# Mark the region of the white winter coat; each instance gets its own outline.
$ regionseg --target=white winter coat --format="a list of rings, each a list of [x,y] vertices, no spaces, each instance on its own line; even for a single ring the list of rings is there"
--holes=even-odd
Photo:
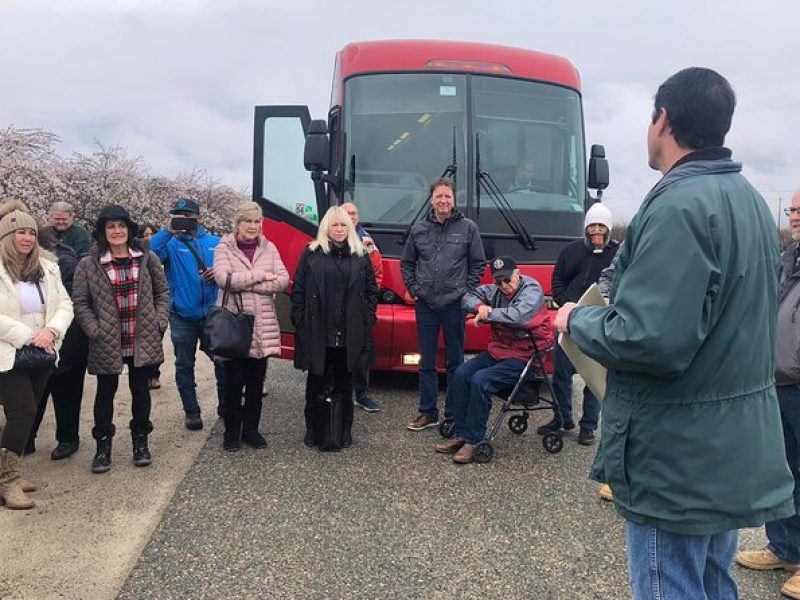
[[[15,285],[1,261],[0,262],[0,372],[7,372],[13,368],[16,350],[29,342],[33,332],[32,328],[21,321],[21,309]],[[58,349],[73,318],[73,309],[71,300],[61,281],[60,270],[55,262],[42,258],[41,262],[44,270],[43,291],[45,298],[45,327],[50,328],[57,332],[56,347]]]

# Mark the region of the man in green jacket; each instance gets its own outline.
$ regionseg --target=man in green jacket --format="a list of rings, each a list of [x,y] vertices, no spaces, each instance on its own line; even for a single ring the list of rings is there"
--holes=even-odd
[[[50,208],[48,215],[54,237],[72,248],[81,256],[89,252],[91,241],[88,231],[79,225],[74,223],[74,210],[71,204],[59,201],[53,204]]]
[[[793,514],[793,479],[784,459],[780,416],[774,383],[779,257],[775,224],[762,198],[740,173],[741,167],[723,145],[733,114],[736,99],[729,83],[715,71],[691,67],[672,76],[659,87],[647,136],[649,165],[663,174],[632,220],[616,260],[609,307],[577,307],[569,302],[557,312],[556,329],[570,334],[582,351],[609,368],[601,440],[591,477],[611,485],[615,506],[626,521],[630,579],[635,599],[737,598],[736,584],[729,572],[735,549],[738,528],[755,526]]]

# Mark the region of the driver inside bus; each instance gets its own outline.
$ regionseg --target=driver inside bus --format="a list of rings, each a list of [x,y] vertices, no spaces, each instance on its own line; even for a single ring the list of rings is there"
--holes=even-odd
[[[506,192],[533,191],[534,177],[534,167],[532,159],[524,159],[516,168],[514,179],[506,186]]]

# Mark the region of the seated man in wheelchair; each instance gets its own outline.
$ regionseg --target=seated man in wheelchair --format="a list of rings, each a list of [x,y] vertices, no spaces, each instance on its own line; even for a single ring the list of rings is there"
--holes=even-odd
[[[484,438],[493,395],[515,384],[535,348],[542,350],[552,346],[554,337],[541,285],[534,278],[522,275],[512,257],[496,257],[491,263],[491,273],[495,283],[482,285],[465,295],[462,301],[463,308],[474,315],[474,325],[488,324],[491,328],[488,349],[460,366],[455,373],[452,384],[452,395],[455,437],[437,443],[434,448],[437,453],[454,454],[453,460],[457,463],[469,463],[475,461],[475,446]]]

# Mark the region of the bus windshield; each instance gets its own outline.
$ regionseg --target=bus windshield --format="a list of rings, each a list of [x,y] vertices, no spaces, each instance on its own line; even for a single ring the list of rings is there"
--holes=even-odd
[[[582,218],[585,194],[585,171],[581,106],[578,91],[550,84],[487,75],[436,73],[358,75],[346,80],[343,147],[344,200],[357,203],[364,223],[407,226],[427,197],[429,182],[440,176],[453,161],[454,149],[457,163],[457,205],[479,223],[482,233],[507,233],[509,228],[483,189],[479,191],[476,168],[489,175],[531,232],[542,232],[542,213],[549,213],[549,221],[563,224],[555,228],[547,227],[548,233],[565,234],[575,232],[574,224]]]

